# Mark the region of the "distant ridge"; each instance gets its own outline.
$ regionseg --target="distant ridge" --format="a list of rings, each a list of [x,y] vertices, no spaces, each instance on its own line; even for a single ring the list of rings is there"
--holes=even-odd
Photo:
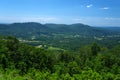
[[[14,36],[19,37],[30,38],[28,37],[34,36],[38,37],[42,34],[48,35],[57,34],[70,34],[68,35],[74,34],[72,35],[77,34],[83,36],[89,37],[100,36],[115,35],[119,35],[120,33],[120,28],[116,27],[102,28],[104,27],[94,27],[80,23],[72,24],[69,25],[65,24],[58,24],[50,23],[44,24],[33,22],[28,22],[24,23],[20,23],[4,24],[0,24],[0,35]]]

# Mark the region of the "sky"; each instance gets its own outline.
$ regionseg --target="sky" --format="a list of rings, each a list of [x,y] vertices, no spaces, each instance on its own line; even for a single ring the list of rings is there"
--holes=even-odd
[[[120,26],[120,0],[0,0],[0,23],[6,23],[23,22],[32,22],[47,23],[68,24],[79,23],[81,23],[93,26]]]

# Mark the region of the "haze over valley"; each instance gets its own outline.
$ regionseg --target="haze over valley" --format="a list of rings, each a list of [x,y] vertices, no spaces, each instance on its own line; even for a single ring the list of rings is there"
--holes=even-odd
[[[0,80],[120,80],[120,4],[120,0],[1,0],[0,5]]]

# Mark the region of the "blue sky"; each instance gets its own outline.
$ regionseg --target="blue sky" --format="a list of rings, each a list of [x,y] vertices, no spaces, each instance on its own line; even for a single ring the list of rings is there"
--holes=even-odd
[[[56,23],[60,24],[62,23],[69,24],[78,23],[82,23],[94,26],[120,26],[120,0],[1,0],[0,3],[0,23],[6,23],[23,22],[32,22],[49,23]]]

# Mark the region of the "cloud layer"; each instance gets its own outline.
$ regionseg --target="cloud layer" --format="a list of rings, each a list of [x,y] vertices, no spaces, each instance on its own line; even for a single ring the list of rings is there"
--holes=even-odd
[[[90,4],[85,7],[89,8],[93,6],[94,5]]]
[[[107,10],[110,8],[108,7],[104,7],[102,8],[99,9]]]

